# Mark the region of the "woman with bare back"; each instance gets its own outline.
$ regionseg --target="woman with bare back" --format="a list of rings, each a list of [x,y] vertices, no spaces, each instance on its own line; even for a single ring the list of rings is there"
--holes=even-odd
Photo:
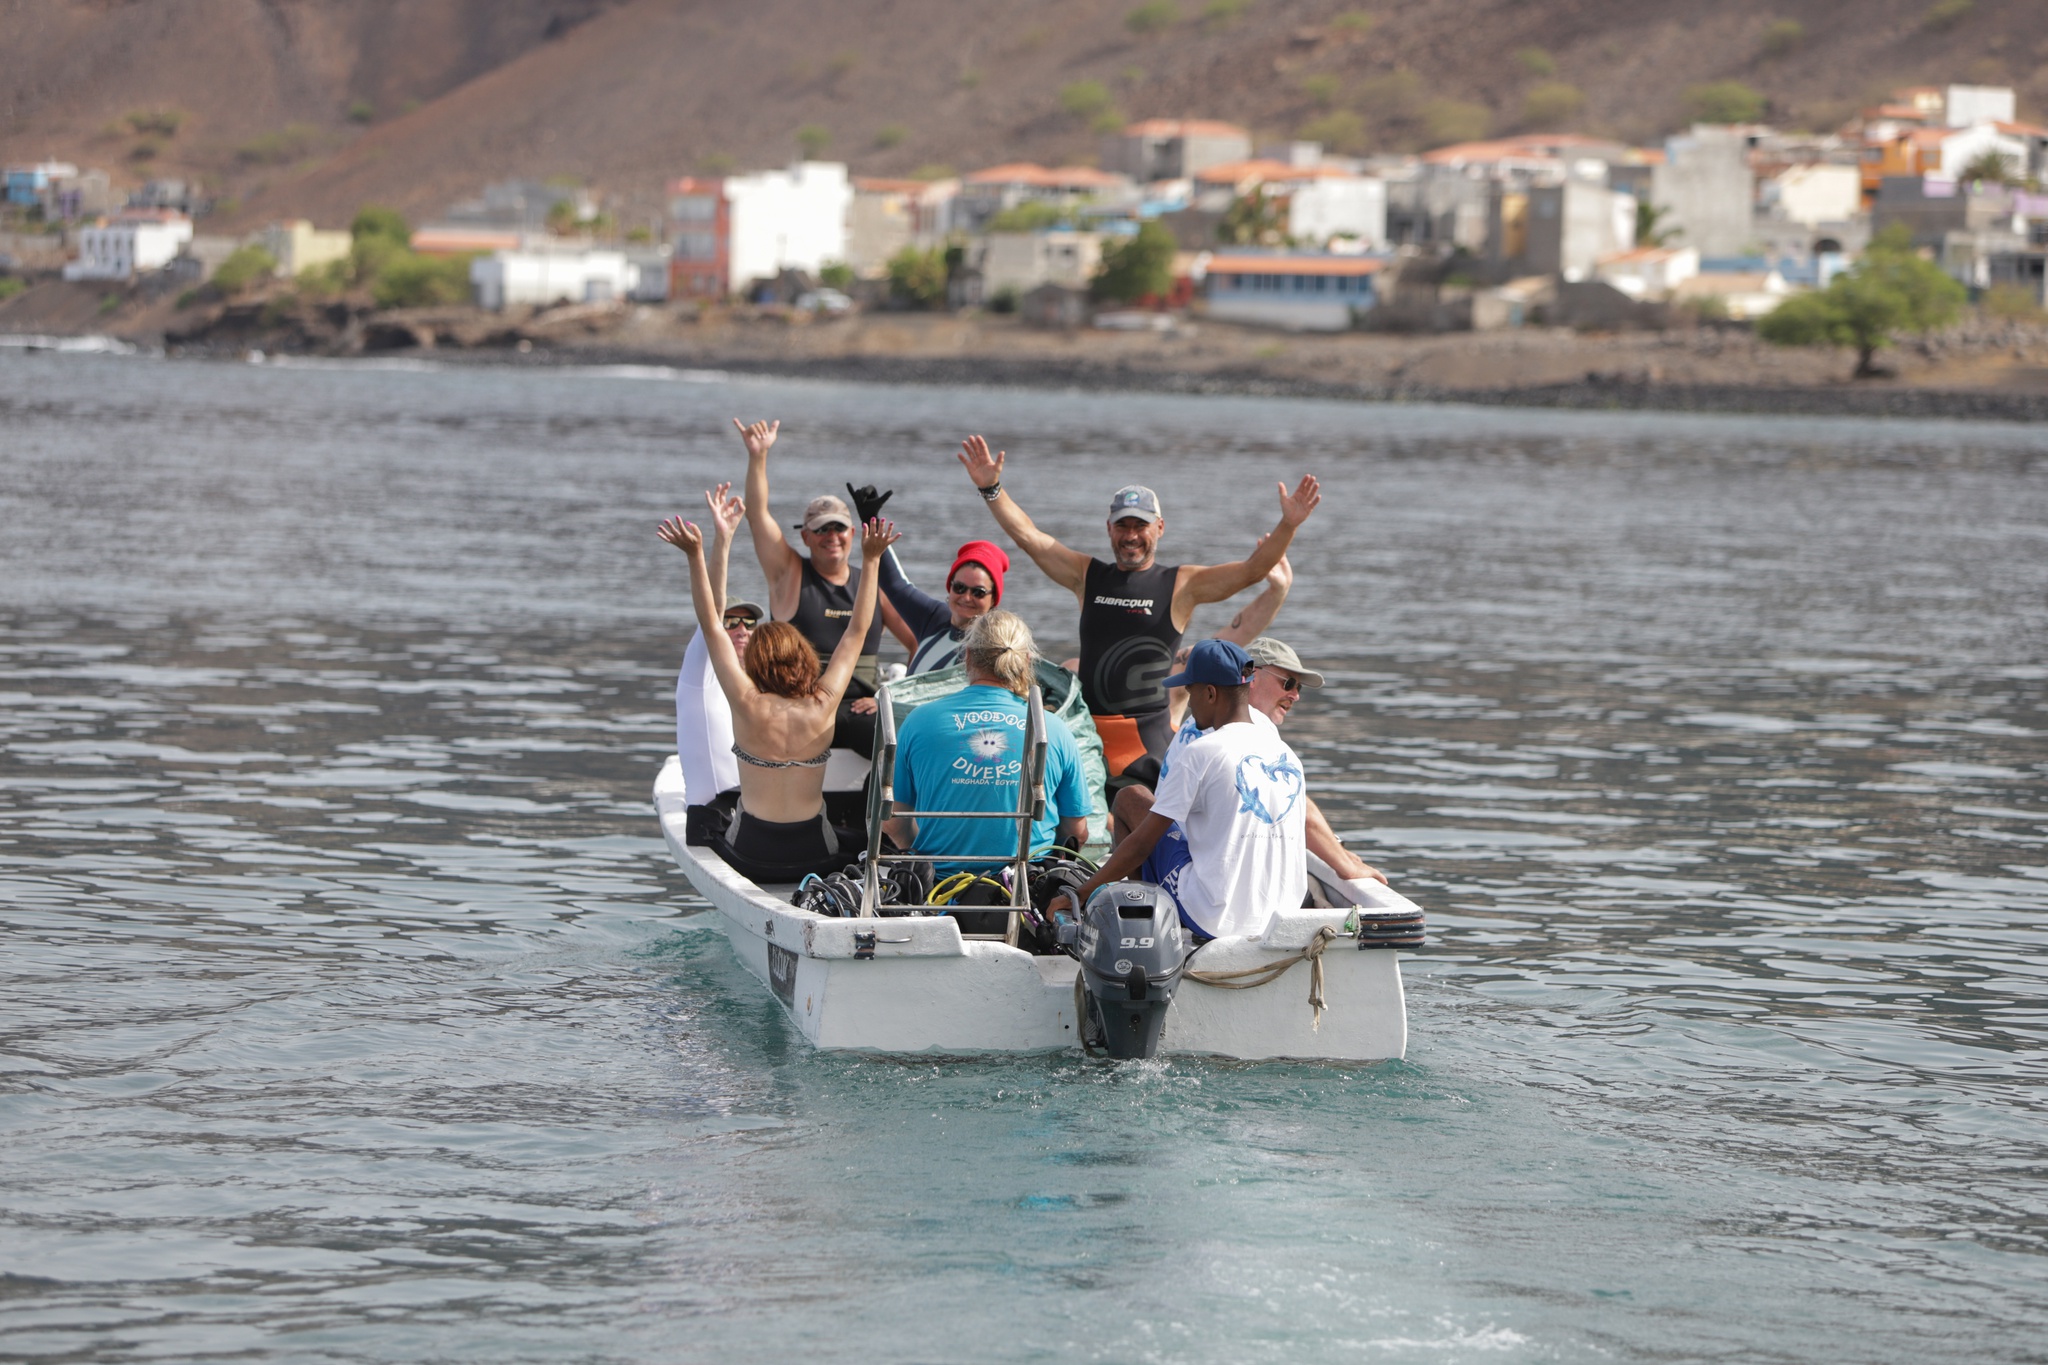
[[[823,810],[823,782],[838,706],[852,676],[878,601],[878,559],[900,534],[880,517],[862,527],[860,581],[849,626],[821,670],[817,651],[787,622],[769,622],[752,633],[743,659],[723,631],[715,582],[722,579],[733,531],[746,510],[741,498],[709,499],[718,527],[711,546],[720,563],[708,564],[703,531],[678,517],[663,522],[657,534],[689,557],[694,607],[716,677],[731,707],[742,794],[731,823],[710,845],[739,873],[760,884],[796,882],[807,874],[834,871],[849,861]]]

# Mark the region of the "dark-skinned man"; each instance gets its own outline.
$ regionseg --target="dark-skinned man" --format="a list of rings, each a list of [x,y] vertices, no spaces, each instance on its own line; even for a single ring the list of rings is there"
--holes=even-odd
[[[1299,908],[1306,892],[1306,790],[1301,764],[1271,721],[1250,706],[1251,655],[1232,642],[1210,638],[1195,645],[1182,672],[1167,678],[1167,685],[1187,687],[1189,712],[1201,732],[1178,747],[1150,810],[1089,880],[1078,887],[1064,907],[1057,897],[1050,908],[1073,914],[1098,887],[1136,875],[1161,839],[1177,824],[1186,837],[1187,858],[1157,882],[1176,903],[1181,920],[1199,939],[1258,933],[1275,911]]]
[[[1114,559],[1108,563],[1068,547],[1040,529],[1003,487],[1005,452],[992,453],[984,437],[967,437],[959,457],[1002,529],[1053,581],[1073,592],[1080,606],[1080,677],[1083,693],[1102,739],[1108,771],[1114,777],[1142,755],[1161,756],[1173,737],[1166,684],[1180,640],[1197,606],[1226,599],[1262,581],[1286,555],[1296,530],[1321,501],[1318,480],[1307,474],[1292,492],[1279,484],[1280,520],[1247,559],[1213,566],[1158,564],[1155,552],[1165,527],[1159,499],[1151,489],[1131,484],[1112,495],[1107,528]]]

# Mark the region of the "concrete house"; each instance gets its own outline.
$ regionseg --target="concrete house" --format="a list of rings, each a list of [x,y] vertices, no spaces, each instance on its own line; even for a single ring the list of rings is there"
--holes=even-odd
[[[1573,283],[1593,278],[1599,260],[1635,247],[1636,202],[1633,197],[1587,180],[1572,178],[1554,184],[1532,186],[1527,192],[1525,244],[1521,257],[1527,272],[1556,276]]]
[[[848,221],[846,263],[864,278],[881,276],[889,259],[906,247],[928,248],[943,241],[951,202],[961,183],[953,178],[931,181],[855,177]]]
[[[1356,326],[1360,317],[1377,305],[1376,278],[1387,262],[1368,257],[1234,251],[1214,254],[1207,263],[1202,284],[1208,318],[1295,331],[1346,331]]]
[[[814,275],[826,264],[848,260],[848,221],[855,194],[844,164],[803,161],[786,169],[723,177],[685,178],[671,184],[669,209],[674,255],[669,272],[673,297],[724,298],[741,292],[753,281],[778,277],[784,270],[803,270]]]
[[[624,252],[576,246],[536,243],[517,250],[503,250],[471,261],[470,280],[477,305],[495,312],[518,306],[544,307],[560,303],[599,303],[625,299],[638,285],[638,270],[629,268]]]
[[[1594,276],[1635,301],[1656,301],[1666,299],[1682,284],[1700,273],[1700,255],[1695,247],[1638,247],[1600,258]]]
[[[1031,203],[1047,203],[1066,209],[1087,203],[1108,206],[1138,202],[1137,183],[1129,176],[1088,167],[1049,168],[1032,163],[1007,163],[971,173],[964,178],[950,208],[948,228],[974,235],[984,232],[989,221],[1003,211]]]
[[[1652,203],[1670,212],[1669,226],[1704,256],[1738,255],[1751,241],[1755,191],[1747,135],[1741,128],[1697,124],[1690,133],[1668,139],[1664,164],[1656,166],[1652,178]]]
[[[1250,135],[1244,128],[1224,122],[1195,119],[1151,119],[1132,123],[1103,139],[1101,166],[1139,182],[1188,179],[1215,165],[1249,158],[1253,152]]]
[[[335,261],[349,259],[352,247],[352,234],[345,230],[318,230],[308,220],[290,220],[268,226],[252,236],[251,243],[268,252],[277,262],[276,275],[283,278],[293,278],[303,271]]]
[[[1086,288],[1101,263],[1103,237],[1099,233],[1062,229],[1037,232],[988,234],[979,257],[983,298],[989,298],[1006,291],[1020,296],[1047,284],[1073,289]]]
[[[82,228],[77,233],[79,256],[64,267],[63,275],[66,280],[123,280],[167,266],[193,237],[192,221],[183,214],[168,210],[130,210],[111,220]]]

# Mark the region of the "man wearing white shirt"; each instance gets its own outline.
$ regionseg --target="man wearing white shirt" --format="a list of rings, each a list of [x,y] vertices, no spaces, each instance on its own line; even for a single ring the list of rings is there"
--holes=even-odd
[[[1186,686],[1191,716],[1204,732],[1178,745],[1148,812],[1095,875],[1074,892],[1074,904],[1083,906],[1096,887],[1131,876],[1176,823],[1187,840],[1188,860],[1160,884],[1173,897],[1184,923],[1200,938],[1256,933],[1274,911],[1300,907],[1307,889],[1305,779],[1299,759],[1280,737],[1277,727],[1249,706],[1250,655],[1232,642],[1211,639],[1194,646],[1183,671],[1166,680],[1165,686]]]

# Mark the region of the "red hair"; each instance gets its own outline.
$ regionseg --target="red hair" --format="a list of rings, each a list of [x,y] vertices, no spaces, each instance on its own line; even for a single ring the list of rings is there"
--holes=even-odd
[[[811,698],[820,694],[821,664],[816,650],[795,627],[785,622],[768,622],[758,627],[751,636],[742,661],[743,669],[758,689],[765,693],[797,699]]]

